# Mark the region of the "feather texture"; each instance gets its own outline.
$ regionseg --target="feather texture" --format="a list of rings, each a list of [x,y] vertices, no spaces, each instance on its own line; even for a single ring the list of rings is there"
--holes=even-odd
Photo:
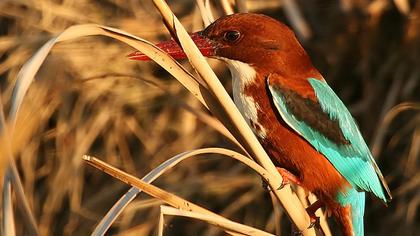
[[[333,121],[337,121],[342,133],[350,145],[338,144],[311,126],[303,119],[299,119],[287,105],[286,100],[291,98],[285,98],[278,84],[271,84],[268,80],[268,85],[274,101],[275,105],[281,116],[288,124],[291,127],[303,137],[318,151],[325,155],[337,170],[341,174],[342,174],[351,185],[357,189],[372,192],[381,199],[386,202],[390,197],[386,183],[383,181],[383,178],[368,148],[361,135],[355,122],[350,113],[342,102],[324,80],[312,79],[307,79],[315,92],[316,97],[324,113],[328,115],[329,119]],[[384,189],[388,192],[388,198],[386,195]],[[327,122],[324,120],[319,120],[319,122]]]
[[[364,220],[365,198],[365,192],[360,192],[352,188],[353,189],[349,189],[346,193],[343,193],[339,192],[337,196],[337,201],[346,206],[351,205],[351,210],[350,208],[352,227],[353,235],[360,236],[364,235],[364,225],[363,218]]]

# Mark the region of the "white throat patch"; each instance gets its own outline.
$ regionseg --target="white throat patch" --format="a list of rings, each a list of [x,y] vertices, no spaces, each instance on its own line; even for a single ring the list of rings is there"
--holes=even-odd
[[[245,86],[255,81],[257,74],[255,69],[251,66],[249,64],[238,61],[225,58],[218,58],[226,62],[231,73],[232,77],[232,82],[233,98],[236,105],[248,124],[259,137],[264,138],[266,137],[266,130],[259,124],[257,112],[259,108],[259,106],[251,96],[247,96],[244,92]]]
[[[256,72],[254,68],[248,64],[236,60],[232,60],[223,58],[223,59],[227,64],[232,76],[233,80],[240,80],[240,81],[243,85],[244,86],[250,83],[254,82],[254,81],[256,77]]]

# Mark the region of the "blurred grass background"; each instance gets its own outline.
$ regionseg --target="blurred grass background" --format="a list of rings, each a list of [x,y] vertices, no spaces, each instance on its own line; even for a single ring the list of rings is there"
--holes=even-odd
[[[128,60],[125,55],[131,52],[131,48],[104,37],[89,37],[56,46],[32,84],[22,108],[26,115],[21,115],[16,129],[29,136],[13,144],[18,147],[17,164],[30,205],[34,212],[41,235],[87,235],[119,197],[128,189],[126,185],[86,165],[80,157],[84,154],[91,154],[140,177],[168,158],[186,150],[212,146],[235,148],[232,144],[186,109],[187,105],[199,111],[203,108],[180,84],[152,62],[137,62]],[[373,0],[307,1],[295,1],[312,36],[302,40],[314,63],[352,112],[393,192],[394,200],[386,207],[369,195],[366,209],[365,226],[367,235],[419,235],[420,173],[419,169],[420,124],[419,104],[420,96],[420,1],[390,0]],[[49,38],[74,24],[95,23],[116,27],[154,42],[170,37],[153,5],[148,1],[97,0],[2,0],[0,4],[0,89],[6,116],[17,73],[22,66]],[[157,185],[236,221],[274,232],[274,221],[270,198],[261,186],[260,178],[243,166],[224,157],[190,159],[156,181]],[[110,230],[111,235],[156,235],[160,202],[141,194],[124,212]],[[222,235],[222,231],[200,222],[175,217],[167,219],[166,235]],[[201,17],[194,0],[170,1],[170,6],[188,30],[194,31],[202,29]],[[248,0],[248,11],[264,13],[290,24],[285,0]],[[230,89],[230,76],[224,65],[212,60],[211,64],[226,86]],[[18,210],[16,215],[17,235],[28,235]],[[285,216],[281,219],[284,235],[290,234],[290,226]],[[217,16],[222,14],[219,0],[214,0],[212,5]],[[335,233],[334,222],[330,223]]]

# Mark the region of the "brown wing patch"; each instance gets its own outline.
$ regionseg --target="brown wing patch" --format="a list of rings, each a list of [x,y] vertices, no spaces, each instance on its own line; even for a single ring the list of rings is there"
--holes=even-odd
[[[327,113],[323,111],[319,103],[312,100],[308,98],[304,98],[294,91],[289,89],[276,86],[275,89],[279,90],[284,100],[287,107],[290,111],[298,120],[303,121],[308,125],[319,132],[330,140],[337,144],[344,145],[348,145],[351,143],[345,138],[337,120],[332,120]]]

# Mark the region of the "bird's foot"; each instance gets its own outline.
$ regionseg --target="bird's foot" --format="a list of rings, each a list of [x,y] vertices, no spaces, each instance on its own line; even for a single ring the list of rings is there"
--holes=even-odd
[[[315,212],[325,204],[322,201],[318,200],[317,201],[309,206],[306,210],[310,218],[310,224],[308,228],[312,228],[316,226],[319,227],[320,225],[320,218],[316,216]]]
[[[316,226],[318,229],[320,226],[320,218],[315,215],[311,216],[310,217],[310,226],[309,224],[308,229],[310,229]]]
[[[279,167],[276,167],[278,171],[282,177],[282,182],[280,187],[278,188],[281,189],[288,184],[293,183],[299,185],[301,185],[301,183],[298,177],[293,174],[287,170],[283,168]]]

